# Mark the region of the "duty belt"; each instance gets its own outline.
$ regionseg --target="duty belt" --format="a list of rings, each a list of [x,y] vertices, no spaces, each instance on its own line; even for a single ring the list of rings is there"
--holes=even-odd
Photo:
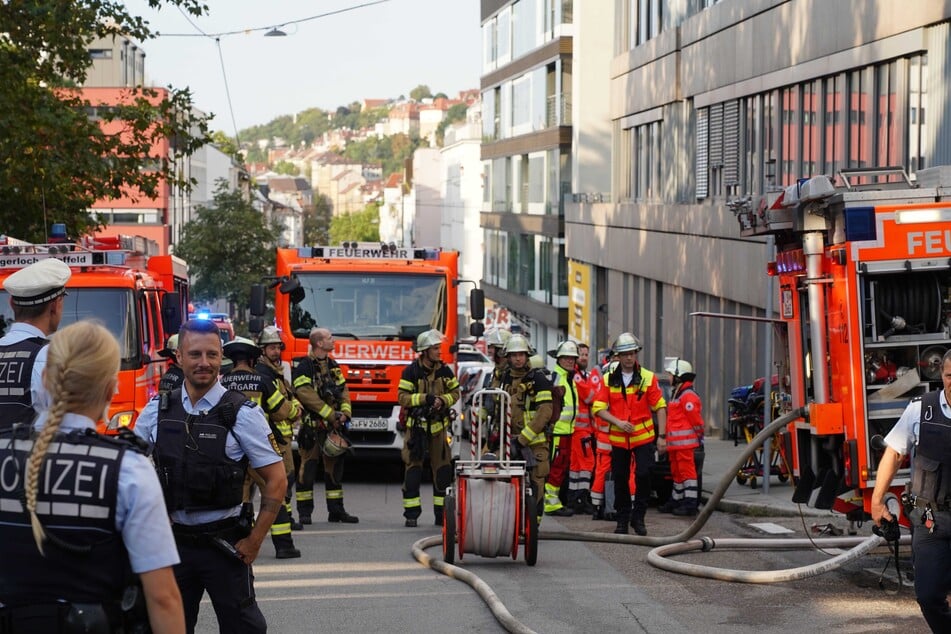
[[[920,497],[914,496],[909,494],[909,500],[914,508],[923,509],[929,507],[934,511],[943,512],[951,511],[951,500],[945,498],[945,500],[941,502],[933,502]]]
[[[240,539],[246,537],[248,533],[246,526],[241,522],[241,518],[237,516],[207,523],[194,525],[187,525],[176,523],[172,523],[173,534],[176,540],[192,543],[204,541],[211,537],[221,537],[227,539]]]

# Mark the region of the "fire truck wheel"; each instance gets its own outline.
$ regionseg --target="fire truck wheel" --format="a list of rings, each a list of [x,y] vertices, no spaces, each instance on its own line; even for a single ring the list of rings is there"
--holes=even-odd
[[[538,519],[536,511],[537,507],[534,496],[530,492],[526,492],[525,499],[525,524],[524,547],[525,559],[528,566],[533,566],[537,563],[538,545]]]
[[[451,494],[444,497],[442,536],[443,538],[443,557],[445,562],[453,565],[455,557],[456,537],[456,510],[455,497]]]

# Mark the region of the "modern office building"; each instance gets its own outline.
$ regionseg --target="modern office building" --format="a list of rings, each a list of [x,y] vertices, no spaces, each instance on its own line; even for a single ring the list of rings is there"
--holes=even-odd
[[[766,242],[740,238],[738,224],[727,204],[733,198],[758,195],[815,174],[835,175],[842,169],[901,164],[913,175],[920,168],[951,163],[951,125],[942,120],[951,103],[951,3],[941,1],[863,0],[606,0],[616,14],[613,31],[604,33],[613,43],[609,85],[611,138],[610,187],[599,193],[577,188],[565,206],[566,253],[574,270],[571,293],[584,300],[571,311],[592,341],[605,347],[618,332],[630,329],[645,341],[644,364],[659,370],[666,355],[688,358],[699,370],[699,387],[714,425],[721,425],[729,389],[762,376],[767,327],[746,321],[689,316],[696,311],[761,316],[776,303],[767,293]],[[484,145],[486,159],[516,160],[519,152],[494,149],[517,138]],[[503,70],[505,79],[486,74],[483,85],[485,92],[519,74]],[[486,220],[503,219],[508,215],[491,213]],[[585,159],[570,155],[565,162]]]

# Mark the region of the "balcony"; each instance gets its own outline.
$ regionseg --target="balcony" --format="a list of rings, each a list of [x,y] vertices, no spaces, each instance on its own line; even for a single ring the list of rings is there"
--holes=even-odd
[[[558,126],[570,126],[572,121],[571,100],[571,95],[567,92],[548,96],[546,106],[546,127],[550,128]]]

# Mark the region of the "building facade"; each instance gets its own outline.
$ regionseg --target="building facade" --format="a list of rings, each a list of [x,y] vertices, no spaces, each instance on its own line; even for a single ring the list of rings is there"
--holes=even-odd
[[[611,190],[592,195],[576,188],[572,202],[565,205],[567,257],[580,264],[586,277],[578,292],[587,298],[585,327],[598,346],[607,346],[617,333],[628,328],[645,340],[644,364],[658,369],[666,356],[679,356],[694,362],[712,426],[722,426],[729,390],[766,374],[762,362],[768,329],[748,321],[690,316],[697,311],[759,317],[775,308],[775,298],[767,296],[766,263],[772,258],[764,242],[739,238],[739,227],[727,204],[731,199],[757,195],[817,174],[836,175],[843,169],[901,164],[913,175],[920,168],[951,163],[951,128],[941,116],[951,103],[951,39],[949,35],[951,3],[890,0],[612,0],[616,14],[610,70]]]

